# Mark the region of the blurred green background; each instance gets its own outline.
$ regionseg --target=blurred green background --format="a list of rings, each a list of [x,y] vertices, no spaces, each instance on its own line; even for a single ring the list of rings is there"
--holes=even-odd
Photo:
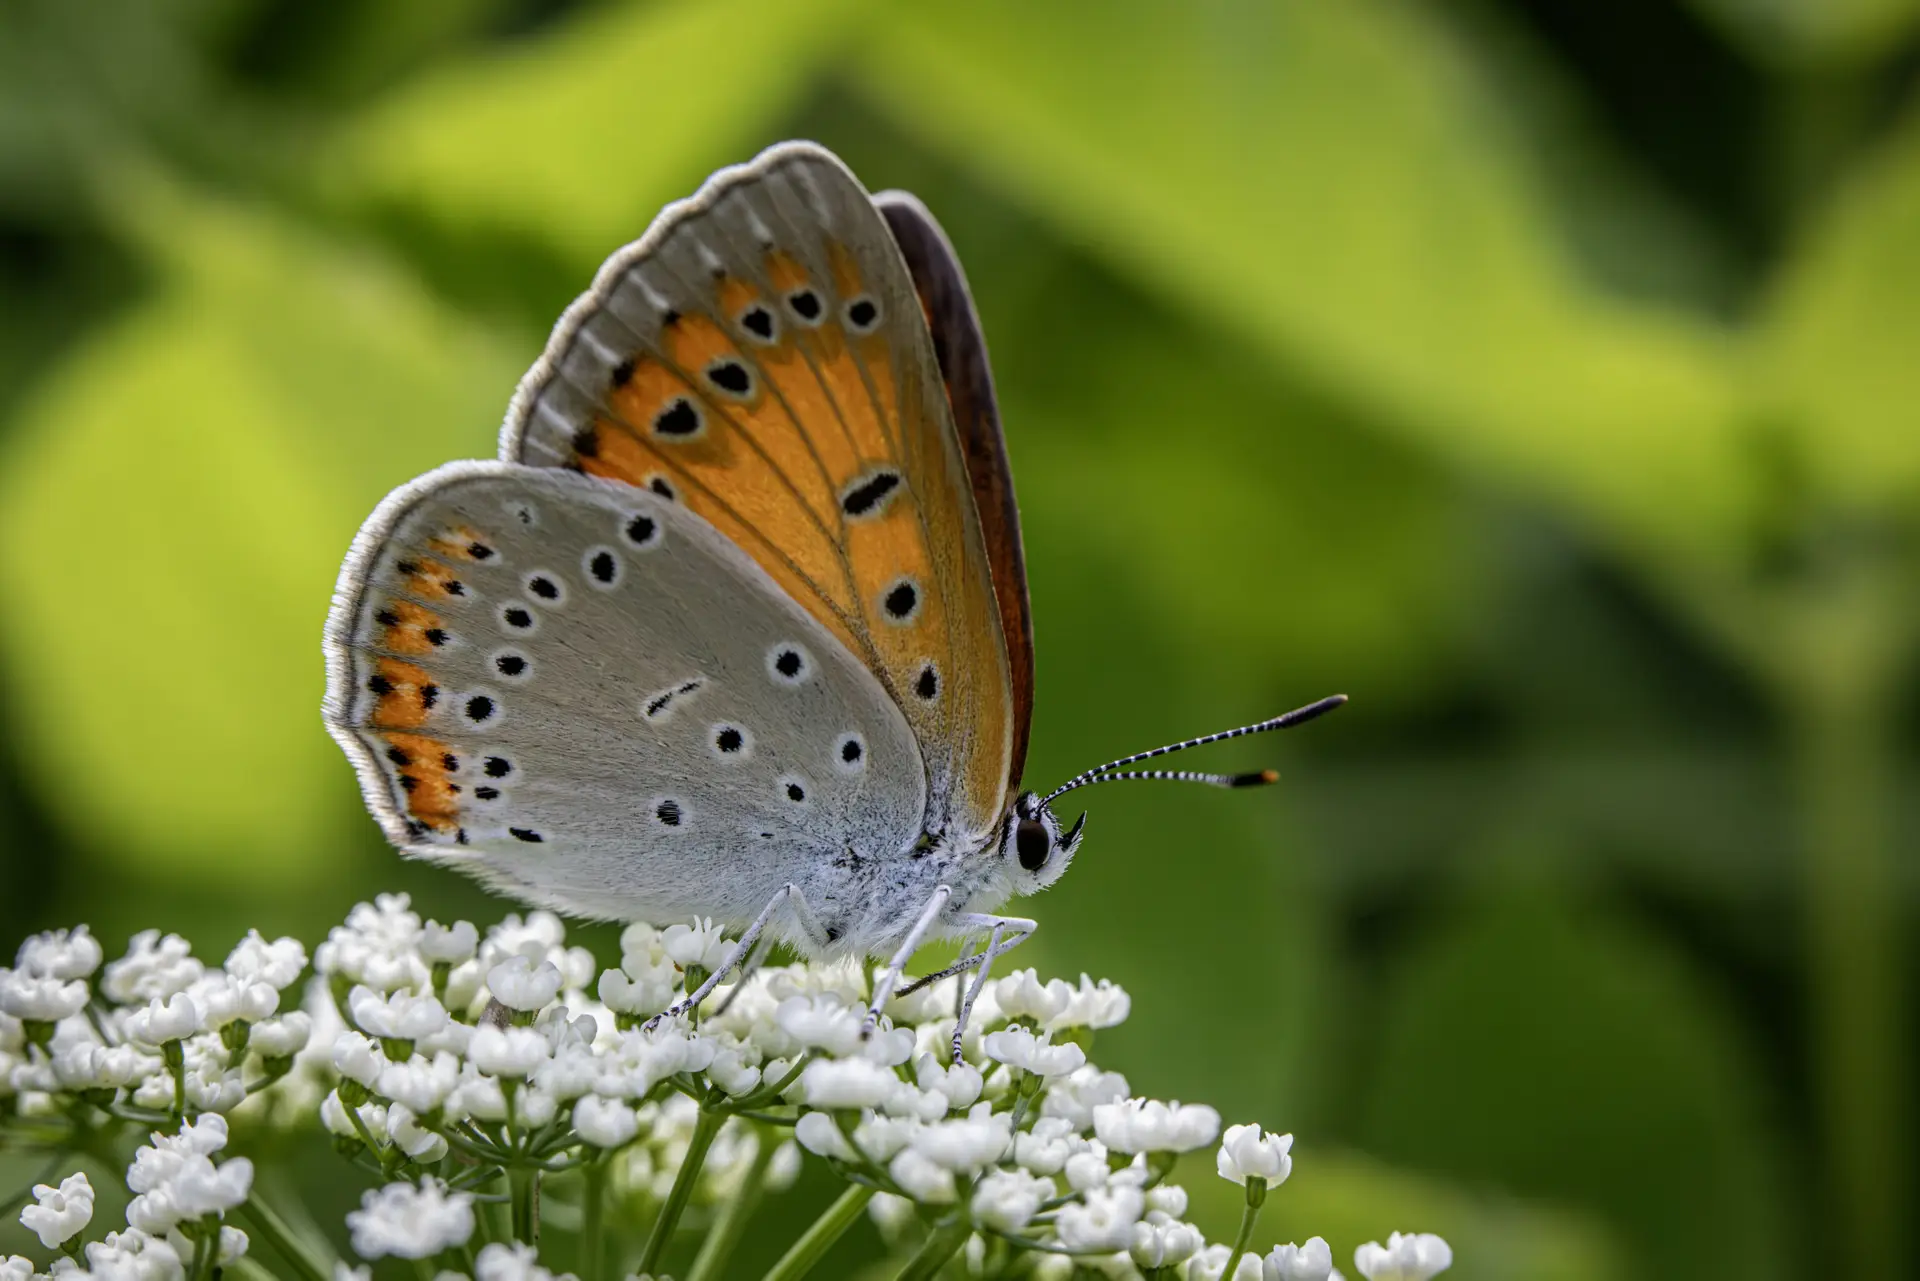
[[[315,940],[359,897],[405,887],[427,914],[495,919],[506,906],[385,850],[318,718],[320,627],[341,553],[383,492],[448,457],[487,456],[512,386],[599,260],[712,170],[789,135],[820,138],[874,187],[911,187],[942,217],[970,272],[995,358],[1031,556],[1040,692],[1028,782],[1344,690],[1353,706],[1299,734],[1217,751],[1221,767],[1283,766],[1281,788],[1239,797],[1144,786],[1088,792],[1089,841],[1020,961],[1125,984],[1136,1015],[1098,1051],[1142,1092],[1200,1100],[1301,1136],[1299,1171],[1261,1230],[1281,1240],[1325,1230],[1340,1252],[1393,1226],[1446,1231],[1469,1278],[1911,1276],[1915,1073],[1909,1053],[1920,499],[1920,0],[1513,0],[1151,4],[568,3],[563,0],[3,0],[0,25],[0,939],[84,919],[114,947],[148,924],[182,930],[216,957],[250,924]],[[1202,1223],[1224,1232],[1232,1189],[1196,1167]],[[803,1222],[831,1190],[808,1183],[772,1214]]]

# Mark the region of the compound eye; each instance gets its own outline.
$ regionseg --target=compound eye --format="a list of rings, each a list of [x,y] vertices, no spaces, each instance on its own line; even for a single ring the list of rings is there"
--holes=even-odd
[[[1015,841],[1017,856],[1022,867],[1031,872],[1037,872],[1045,865],[1052,849],[1052,839],[1044,824],[1037,820],[1027,819],[1019,822],[1016,831]]]

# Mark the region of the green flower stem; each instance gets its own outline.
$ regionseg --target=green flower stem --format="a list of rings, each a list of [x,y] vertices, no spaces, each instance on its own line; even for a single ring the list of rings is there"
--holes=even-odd
[[[964,1214],[956,1214],[953,1219],[937,1226],[916,1254],[899,1273],[896,1281],[931,1281],[965,1242],[971,1231],[971,1224]]]
[[[689,1200],[713,1140],[726,1119],[724,1114],[702,1110],[699,1114],[687,1153],[648,1239],[637,1271],[642,1274],[655,1274],[679,1220]]]
[[[762,1281],[795,1281],[806,1276],[855,1220],[875,1194],[876,1189],[862,1184],[849,1187],[806,1231],[764,1277]]]
[[[727,1199],[721,1214],[709,1231],[687,1277],[687,1281],[714,1281],[724,1275],[726,1264],[759,1203],[764,1189],[764,1177],[780,1141],[770,1127],[755,1124],[753,1128],[756,1141],[755,1155],[737,1191]]]
[[[1893,763],[1899,758],[1886,708],[1895,702],[1889,682],[1805,677],[1793,710],[1793,748],[1803,848],[1814,1095],[1829,1172],[1828,1205],[1838,1273],[1862,1276],[1899,1275],[1912,1175],[1902,1139],[1910,1112],[1908,1085],[1911,1051],[1899,1016],[1909,1005],[1903,981],[1900,845],[1894,820],[1901,798]],[[1874,667],[1844,655],[1810,660],[1806,667],[1871,671]]]
[[[254,1235],[269,1244],[282,1258],[293,1275],[304,1281],[332,1281],[333,1260],[319,1256],[294,1231],[269,1204],[256,1194],[248,1198],[238,1209],[239,1215],[245,1218]]]
[[[243,1278],[243,1281],[275,1281],[273,1274],[249,1257],[243,1256],[226,1267],[225,1271]]]
[[[175,1134],[184,1126],[186,1107],[185,1069],[183,1043],[177,1040],[164,1043],[161,1048],[164,1061],[174,1080],[174,1100],[171,1118]]]
[[[1245,1206],[1239,1230],[1231,1253],[1221,1274],[1221,1278],[1231,1278],[1242,1256],[1246,1254],[1267,1192],[1267,1181],[1258,1177],[1249,1177],[1245,1184]]]
[[[207,1275],[217,1252],[218,1228],[216,1227],[210,1235],[203,1235],[194,1240],[193,1258],[187,1269],[186,1275],[189,1281],[199,1281]],[[191,1223],[182,1227],[193,1227]]]
[[[584,1167],[581,1240],[583,1274],[587,1281],[599,1281],[604,1271],[605,1239],[604,1221],[608,1165],[606,1157],[589,1161]]]
[[[537,1248],[539,1243],[540,1216],[539,1211],[540,1171],[516,1166],[509,1169],[509,1180],[512,1212],[512,1229],[515,1240]]]

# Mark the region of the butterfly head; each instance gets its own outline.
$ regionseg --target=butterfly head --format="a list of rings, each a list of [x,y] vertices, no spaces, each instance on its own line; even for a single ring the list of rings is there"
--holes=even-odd
[[[1294,726],[1317,717],[1345,703],[1345,695],[1334,695],[1269,720],[1133,754],[1081,773],[1042,797],[1030,791],[1020,793],[1008,812],[1001,835],[1000,853],[1020,894],[1030,893],[1053,884],[1065,871],[1080,844],[1086,820],[1085,812],[1064,831],[1050,807],[1063,794],[1098,783],[1134,780],[1157,780],[1195,782],[1234,789],[1276,782],[1278,774],[1271,770],[1229,775],[1187,771],[1123,768],[1141,761],[1217,741]]]
[[[1028,791],[1017,796],[1003,826],[1000,853],[1021,894],[1031,893],[1050,886],[1064,873],[1080,843],[1086,819],[1084,812],[1070,828],[1063,829],[1059,820],[1035,793]]]

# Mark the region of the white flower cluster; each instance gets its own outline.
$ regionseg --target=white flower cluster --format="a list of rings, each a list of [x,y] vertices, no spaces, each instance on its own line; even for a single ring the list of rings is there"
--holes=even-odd
[[[153,1133],[149,1144],[139,1147],[127,1172],[128,1188],[135,1194],[126,1208],[127,1227],[80,1247],[77,1237],[92,1221],[96,1194],[84,1172],[67,1177],[57,1187],[41,1184],[33,1188],[34,1202],[21,1211],[19,1219],[48,1248],[67,1252],[45,1274],[20,1255],[0,1260],[0,1279],[19,1281],[45,1276],[72,1281],[93,1277],[108,1281],[181,1281],[242,1257],[250,1244],[246,1233],[223,1222],[225,1214],[247,1202],[253,1183],[253,1163],[241,1156],[218,1163],[213,1159],[228,1143],[228,1125],[223,1116],[209,1112],[172,1135]]]
[[[47,1248],[66,1251],[53,1275],[196,1279],[246,1249],[246,1238],[222,1219],[251,1198],[253,1168],[243,1157],[214,1162],[228,1141],[227,1120],[322,1125],[373,1184],[345,1225],[357,1256],[414,1260],[443,1281],[552,1281],[538,1263],[543,1179],[576,1224],[655,1222],[637,1258],[602,1258],[594,1241],[581,1244],[592,1274],[654,1273],[687,1205],[707,1205],[715,1233],[741,1232],[745,1206],[796,1177],[804,1148],[849,1182],[895,1248],[997,1274],[1022,1255],[1024,1273],[1045,1279],[1087,1267],[1109,1277],[1323,1280],[1335,1274],[1325,1240],[1253,1254],[1246,1241],[1264,1195],[1291,1175],[1291,1136],[1232,1126],[1214,1153],[1219,1174],[1246,1187],[1249,1215],[1239,1241],[1211,1244],[1186,1220],[1187,1194],[1166,1181],[1177,1158],[1223,1139],[1214,1109],[1134,1097],[1126,1079],[1087,1060],[1095,1032],[1125,1020],[1130,998],[1111,983],[1043,981],[1030,969],[985,984],[954,1062],[949,1056],[963,976],[891,999],[872,1029],[864,1025],[872,975],[858,964],[769,967],[717,990],[692,1014],[649,1029],[647,1023],[728,958],[735,944],[709,922],[626,929],[618,968],[602,969],[551,914],[510,915],[489,930],[424,921],[401,895],[358,906],[314,952],[312,977],[290,1009],[308,958],[298,942],[247,936],[218,970],[196,961],[182,939],[145,932],[112,964],[84,929],[32,938],[0,978],[0,1086],[19,1117],[159,1129],[129,1166],[128,1229],[81,1246],[94,1201],[84,1175],[42,1189],[21,1217]],[[1444,1241],[1398,1235],[1355,1256],[1360,1273],[1374,1281],[1423,1281],[1451,1262]],[[313,1276],[362,1274],[275,1230],[274,1247]],[[479,1214],[476,1198],[509,1189],[510,1215]],[[42,1275],[31,1262],[0,1263],[0,1281]],[[256,1203],[250,1225],[265,1231],[280,1220]]]

